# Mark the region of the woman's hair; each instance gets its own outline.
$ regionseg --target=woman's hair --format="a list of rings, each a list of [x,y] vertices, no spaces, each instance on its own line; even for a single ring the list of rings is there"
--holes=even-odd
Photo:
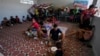
[[[89,9],[94,8],[96,8],[94,4],[93,4],[89,6]]]

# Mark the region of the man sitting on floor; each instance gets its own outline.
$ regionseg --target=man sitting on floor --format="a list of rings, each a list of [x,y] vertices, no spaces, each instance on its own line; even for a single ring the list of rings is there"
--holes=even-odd
[[[53,27],[54,28],[50,30],[50,37],[53,43],[54,44],[62,39],[62,37],[61,39],[59,34],[63,35],[62,31],[58,28],[57,29],[57,24],[54,24]]]

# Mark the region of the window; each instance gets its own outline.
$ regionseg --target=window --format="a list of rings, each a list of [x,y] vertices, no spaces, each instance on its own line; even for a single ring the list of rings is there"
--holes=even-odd
[[[20,3],[27,4],[34,4],[34,1],[32,0],[20,0]]]

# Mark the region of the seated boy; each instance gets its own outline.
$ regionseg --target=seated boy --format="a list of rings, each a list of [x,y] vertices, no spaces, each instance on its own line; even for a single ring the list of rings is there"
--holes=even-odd
[[[44,41],[46,43],[47,44],[48,32],[45,26],[44,27],[44,22],[43,21],[39,21],[41,22],[39,23],[41,28],[40,30],[40,34],[41,36],[39,37],[43,37],[40,39],[44,40],[42,41],[41,42],[42,45]]]
[[[15,19],[16,23],[21,23],[21,22],[18,16],[16,16]]]
[[[53,27],[54,28],[50,30],[50,37],[54,45],[57,41],[58,42],[62,40],[62,36],[58,35],[60,34],[63,35],[62,31],[58,28],[57,29],[57,24],[54,24]]]
[[[12,25],[16,24],[16,21],[14,17],[12,16],[10,16],[10,21]]]
[[[32,21],[32,24],[26,32],[28,32],[27,35],[32,35],[34,38],[35,39],[37,39],[38,33],[39,30],[40,32],[40,26],[39,25],[35,20],[34,18]],[[29,33],[30,33],[31,34],[29,34]]]
[[[2,26],[11,26],[11,24],[9,20],[5,17],[4,17],[3,21],[1,23]]]

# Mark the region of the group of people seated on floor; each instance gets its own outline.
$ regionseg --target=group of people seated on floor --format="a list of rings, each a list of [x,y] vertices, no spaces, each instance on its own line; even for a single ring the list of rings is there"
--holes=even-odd
[[[25,18],[25,16],[22,16],[22,20],[16,15],[15,17],[11,16],[10,15],[10,19],[9,19],[6,17],[5,16],[1,22],[0,27],[1,28],[3,28],[5,26],[12,26],[16,24],[21,24],[22,22],[31,21],[32,21],[32,19],[28,14]]]
[[[15,16],[15,19],[12,15],[9,20],[8,18],[7,20],[7,16],[6,18],[5,16],[1,22],[1,26],[3,27],[4,26],[12,26],[18,23],[21,23],[19,17],[17,16]]]
[[[48,37],[49,34],[52,34],[53,37],[51,37],[55,39],[54,37],[55,37],[55,35],[58,36],[59,32],[61,32],[61,30],[58,29],[56,30],[58,32],[56,35],[54,30],[57,28],[57,24],[58,24],[57,21],[52,20],[51,17],[49,17],[44,21],[37,22],[34,18],[32,19],[32,25],[28,28],[27,31],[25,32],[28,36],[33,37],[36,39],[36,37],[38,37],[41,36],[45,38],[45,37]],[[52,28],[54,28],[53,30]],[[55,35],[53,35],[54,33]],[[57,38],[56,40],[58,40]],[[39,34],[36,33],[39,33]],[[52,30],[51,29],[52,29]],[[38,35],[38,36],[37,36]]]
[[[58,23],[54,23],[58,21],[57,20],[60,16],[62,19],[62,21],[65,17],[68,21],[74,22],[78,22],[79,24],[79,29],[67,34],[65,34],[66,36],[75,35],[76,35],[76,36],[80,41],[85,42],[86,42],[85,44],[90,47],[91,47],[90,43],[89,42],[91,41],[93,34],[93,33],[95,26],[92,26],[90,23],[91,16],[92,18],[94,15],[97,11],[97,9],[95,12],[95,7],[96,6],[92,5],[87,9],[85,10],[81,10],[77,8],[77,6],[74,7],[74,9],[71,9],[67,8],[55,10],[51,8],[47,9],[41,8],[36,7],[35,10],[35,14],[33,16],[35,19],[32,20],[32,24],[30,28],[28,28],[28,29],[25,33],[29,36],[34,37],[34,39],[37,39],[39,36],[44,42],[40,41],[42,42],[40,43],[48,43],[48,41],[53,43],[55,46],[58,42],[62,42],[63,36],[62,31],[57,27]],[[62,49],[57,48],[60,50]],[[53,20],[51,19],[52,17],[53,19]],[[58,53],[59,54],[62,52]],[[60,36],[59,34],[60,32]],[[57,52],[59,52],[58,50]],[[57,19],[54,19],[55,18]],[[87,44],[88,43],[90,44]]]
[[[80,8],[78,8],[77,4],[76,6],[75,4],[73,9],[69,9],[67,6],[67,8],[63,8],[55,9],[51,7],[47,8],[43,8],[40,6],[41,7],[37,6],[34,6],[30,9],[34,8],[34,15],[33,16],[37,22],[41,21],[41,20],[45,21],[47,19],[45,18],[51,17],[51,18],[55,18],[53,21],[55,22],[57,20],[54,20],[59,18],[57,17],[61,17],[62,21],[66,16],[67,14],[67,18],[66,19],[76,22],[80,23],[79,24],[79,27],[83,28],[88,27],[91,23],[91,18],[95,16],[93,15],[99,10],[95,10],[96,6],[95,8],[95,5],[91,4],[93,5],[89,5],[91,6],[87,9],[83,10]],[[65,16],[65,14],[66,14],[66,15]],[[62,15],[63,15],[63,16],[62,17]],[[52,20],[53,19],[51,19],[51,20]]]
[[[33,5],[33,7],[32,7],[28,10],[30,15],[33,17],[38,21],[38,20],[45,20],[46,17],[48,17],[48,16],[55,16],[57,19],[59,19],[59,20],[68,21],[68,22],[76,22],[76,23],[80,23],[80,21],[82,21],[83,19],[80,19],[83,18],[83,13],[85,15],[86,18],[94,17],[93,16],[97,11],[94,10],[95,9],[95,6],[94,5],[91,5],[89,8],[89,9],[86,9],[84,10],[78,7],[77,5],[74,5],[73,8],[69,8],[69,7],[63,7],[63,8],[55,8],[51,6],[51,7],[48,7],[48,8],[43,8],[41,6],[35,6]],[[33,12],[30,12],[31,9],[33,9]],[[85,20],[88,21],[88,20]],[[33,12],[34,12],[34,13]],[[33,14],[32,14],[33,13]]]
[[[49,45],[56,46],[58,47],[57,53],[61,50],[61,48],[60,50],[61,45],[59,46],[59,43],[62,43],[62,39],[63,35],[62,31],[58,28],[58,23],[54,23],[57,21],[53,22],[54,21],[48,18],[44,21],[40,21],[39,24],[33,17],[32,21],[32,25],[25,31],[25,34],[29,37],[31,37],[36,40],[39,39],[41,40],[41,44],[45,44],[51,46]],[[56,53],[56,55],[57,55],[57,54]]]
[[[48,19],[44,21],[39,22],[39,23],[35,21],[37,20],[33,19],[32,18],[32,23],[31,27],[29,27],[27,31],[24,32],[30,37],[34,37],[32,38],[36,39],[40,38],[41,40],[41,44],[46,43],[44,44],[49,44],[53,46],[56,46],[57,47],[57,51],[55,52],[58,53],[54,55],[59,55],[57,54],[62,55],[63,55],[63,49],[61,48],[63,39],[63,35],[62,31],[58,28],[58,24],[52,23],[53,22]],[[68,36],[76,35],[76,38],[83,42],[84,43],[86,44],[84,45],[88,45],[86,46],[91,47],[89,42],[91,41],[94,31],[95,26],[89,25],[85,27],[79,27],[79,29],[73,31],[67,34],[65,34],[65,37],[70,37]],[[59,46],[60,44],[60,48]]]
[[[39,37],[41,40],[41,44],[43,44],[43,43],[47,44],[51,42],[53,46],[55,46],[59,49],[57,50],[55,55],[59,56],[58,55],[58,53],[61,56],[63,56],[61,45],[62,43],[63,38],[63,34],[61,30],[58,27],[59,21],[56,19],[62,18],[60,19],[65,21],[65,19],[68,21],[75,22],[79,23],[79,29],[67,34],[65,34],[66,36],[75,35],[76,35],[77,38],[83,42],[87,42],[91,40],[92,38],[94,26],[90,25],[90,22],[91,16],[92,18],[97,11],[94,11],[94,5],[92,5],[88,8],[90,9],[82,10],[77,8],[77,6],[73,6],[75,7],[73,9],[65,8],[62,9],[62,8],[57,9],[49,8],[44,9],[44,8],[35,7],[34,14],[33,16],[30,12],[31,16],[33,17],[31,19],[30,16],[27,15],[26,19],[24,15],[22,18],[23,22],[28,21],[32,21],[32,23],[30,27],[25,31],[25,33],[27,36],[32,37],[37,40]],[[1,24],[3,26],[11,26],[16,24],[17,23],[21,23],[21,22],[18,16],[15,17],[15,19],[12,15],[10,18],[10,20],[8,20],[5,16]],[[60,45],[60,47],[58,47],[59,45]],[[57,44],[60,43],[61,43],[61,44]],[[60,54],[61,53],[61,55]]]

